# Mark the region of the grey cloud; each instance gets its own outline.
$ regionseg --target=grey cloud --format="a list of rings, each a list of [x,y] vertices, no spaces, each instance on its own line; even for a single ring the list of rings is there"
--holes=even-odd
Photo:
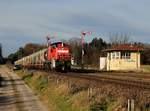
[[[71,37],[79,37],[81,30],[89,30],[93,32],[93,36],[102,35],[103,38],[107,40],[109,32],[130,33],[136,41],[150,42],[150,38],[149,37],[150,33],[149,29],[150,25],[149,21],[150,17],[148,10],[150,10],[149,6],[150,2],[147,0],[139,0],[135,1],[127,0],[96,0],[89,1],[85,0],[82,1],[78,0],[62,0],[64,1],[56,0],[25,0],[16,0],[10,1],[10,0],[0,1],[0,42],[3,42],[6,51],[5,52],[7,55],[15,50],[19,47],[28,42],[39,42],[45,43],[45,35],[50,34],[58,33],[58,38],[62,39],[63,38],[67,39]]]

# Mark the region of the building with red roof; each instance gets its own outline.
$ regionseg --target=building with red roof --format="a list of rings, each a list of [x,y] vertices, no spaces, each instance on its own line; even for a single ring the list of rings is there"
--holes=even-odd
[[[129,44],[123,44],[121,45],[115,46],[111,48],[104,50],[107,54],[107,60],[106,58],[107,64],[107,69],[108,71],[113,70],[135,70],[140,69],[141,53],[143,50],[143,48],[140,48],[140,47]]]

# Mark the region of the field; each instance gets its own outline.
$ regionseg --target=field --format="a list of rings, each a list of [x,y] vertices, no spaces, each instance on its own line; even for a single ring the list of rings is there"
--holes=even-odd
[[[22,71],[18,71],[17,74],[22,77],[22,79],[26,81],[28,85],[34,89],[34,90],[49,107],[50,111],[125,111],[127,108],[127,103],[128,99],[134,99],[135,101],[135,105],[136,111],[140,111],[140,109],[147,110],[149,110],[150,106],[150,102],[148,98],[150,97],[150,95],[149,90],[144,89],[142,90],[138,88],[134,88],[129,86],[122,86],[109,83],[98,83],[93,81],[82,79],[76,78],[60,75],[56,75],[51,72],[50,73],[35,71],[29,71],[26,70]]]
[[[146,72],[150,73],[150,65],[142,65],[141,68],[144,72]]]

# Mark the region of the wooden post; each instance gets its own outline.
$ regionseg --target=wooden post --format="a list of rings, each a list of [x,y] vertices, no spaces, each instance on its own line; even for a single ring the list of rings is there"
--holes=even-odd
[[[92,87],[91,89],[90,87],[90,93],[92,96],[93,91]]]
[[[90,97],[90,88],[88,88],[88,97]]]
[[[56,84],[58,85],[59,81],[57,78]]]
[[[67,87],[70,88],[69,81],[67,81]]]
[[[131,99],[131,111],[134,111],[135,108],[134,99]]]
[[[72,84],[68,79],[67,83],[69,90],[71,88],[71,84]]]
[[[130,111],[130,99],[128,99],[128,111]]]
[[[93,89],[92,88],[88,88],[88,96],[89,98],[92,94],[93,93]]]

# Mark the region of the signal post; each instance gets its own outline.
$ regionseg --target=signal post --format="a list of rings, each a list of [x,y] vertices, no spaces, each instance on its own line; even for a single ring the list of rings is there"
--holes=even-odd
[[[86,32],[87,31],[82,31],[81,34],[81,40],[82,52],[82,59],[81,57],[82,61],[81,60],[82,64],[81,62],[81,68],[84,69],[84,39],[86,35],[91,35],[93,33],[88,31]]]

